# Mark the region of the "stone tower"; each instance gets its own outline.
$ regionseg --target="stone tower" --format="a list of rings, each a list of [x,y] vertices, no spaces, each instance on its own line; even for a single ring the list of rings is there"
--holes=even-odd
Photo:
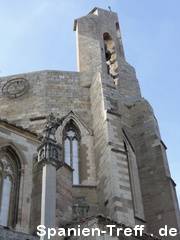
[[[154,115],[153,110],[149,103],[141,95],[139,85],[133,67],[128,64],[125,60],[121,36],[118,19],[115,13],[95,8],[90,14],[75,21],[75,28],[77,36],[78,62],[78,70],[85,72],[94,72],[94,77],[90,88],[92,93],[91,102],[95,149],[94,149],[97,173],[97,195],[101,202],[100,211],[108,214],[119,221],[124,221],[131,225],[146,222],[148,231],[157,233],[158,229],[166,224],[170,227],[175,227],[179,230],[179,213],[175,190],[174,189],[175,185],[170,175],[166,154],[166,147],[162,140],[160,135],[157,121]]]
[[[128,64],[125,59],[117,13],[95,8],[86,16],[75,20],[74,27],[77,37],[77,52],[78,72],[50,71],[42,71],[0,78],[3,85],[0,101],[1,123],[0,134],[0,146],[3,151],[20,152],[21,158],[16,153],[18,163],[23,172],[23,176],[17,181],[21,184],[18,191],[24,200],[17,198],[17,215],[13,222],[7,219],[4,225],[27,234],[35,234],[36,225],[40,224],[41,180],[42,171],[38,170],[36,166],[36,147],[40,144],[34,131],[40,133],[44,127],[46,116],[52,112],[55,116],[64,118],[63,124],[58,128],[56,135],[57,142],[62,145],[63,149],[64,166],[57,170],[56,209],[56,223],[58,227],[71,221],[76,221],[80,219],[84,221],[97,214],[104,214],[104,220],[108,217],[112,220],[133,227],[138,224],[146,225],[146,231],[158,235],[161,227],[175,228],[179,231],[179,209],[175,189],[175,184],[170,175],[166,153],[166,147],[161,138],[157,122],[152,107],[141,95],[139,84],[133,67]],[[179,240],[179,235],[173,238]],[[21,221],[25,219],[26,225]],[[21,162],[18,158],[25,159]]]

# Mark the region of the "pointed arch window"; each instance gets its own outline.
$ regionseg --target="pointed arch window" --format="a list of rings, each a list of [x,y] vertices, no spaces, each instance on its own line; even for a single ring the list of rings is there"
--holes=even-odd
[[[11,226],[11,227],[15,226],[17,214],[17,201],[18,193],[19,185],[18,187],[19,179],[18,173],[19,171],[19,166],[16,160],[17,160],[15,156],[14,156],[8,151],[0,151],[0,225],[5,226]]]
[[[79,184],[79,157],[80,139],[80,132],[73,120],[70,120],[67,124],[64,129],[64,158],[66,163],[73,168],[73,184]]]

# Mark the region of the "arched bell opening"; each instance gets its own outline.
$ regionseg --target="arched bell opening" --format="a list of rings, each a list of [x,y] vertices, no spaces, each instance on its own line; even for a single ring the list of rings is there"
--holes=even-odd
[[[107,32],[103,34],[104,44],[105,58],[107,70],[107,74],[111,76],[116,83],[118,75],[117,69],[118,69],[117,57],[116,53],[114,40],[113,40],[109,34]]]

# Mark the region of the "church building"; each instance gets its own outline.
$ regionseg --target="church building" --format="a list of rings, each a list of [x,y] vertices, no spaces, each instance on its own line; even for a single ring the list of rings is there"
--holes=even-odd
[[[139,85],[134,68],[126,62],[118,18],[115,12],[98,8],[94,8],[89,14],[74,21],[74,28],[77,40],[77,59],[78,67],[77,72],[47,70],[1,77],[0,82],[2,89],[0,101],[0,240],[20,239],[24,240],[69,239],[76,239],[137,240],[150,240],[157,239],[176,240],[180,239],[180,218],[179,209],[174,182],[170,174],[166,152],[166,146],[161,137],[157,121],[152,108],[148,101],[142,97]],[[43,224],[51,227],[65,229],[67,233],[69,228],[78,229],[78,228],[101,229],[101,235],[95,234],[74,236],[73,232],[66,236],[38,236],[37,227]],[[136,231],[136,226],[144,226],[143,235]],[[167,236],[160,235],[159,230],[166,227]],[[177,229],[173,236],[169,229]],[[131,235],[126,234],[128,229],[132,229]],[[117,235],[117,228],[124,229]],[[112,230],[109,226],[114,226]]]

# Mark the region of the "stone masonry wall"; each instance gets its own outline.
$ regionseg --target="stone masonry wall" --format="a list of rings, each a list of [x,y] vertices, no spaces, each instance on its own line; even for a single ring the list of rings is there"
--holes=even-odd
[[[91,87],[91,102],[94,124],[93,128],[94,130],[95,152],[95,156],[97,171],[97,196],[98,196],[100,212],[110,216],[114,219],[124,222],[132,226],[134,225],[134,220],[133,207],[130,183],[128,165],[126,157],[123,153],[124,149],[120,116],[118,112],[118,104],[117,100],[118,96],[118,91],[111,80],[107,75],[103,76],[97,74]]]
[[[72,110],[76,111],[84,120],[88,125],[91,125],[90,107],[89,96],[89,89],[87,88],[81,87],[81,79],[83,75],[79,73],[71,72],[49,71],[44,71],[40,72],[36,72],[25,74],[10,76],[2,78],[2,84],[4,84],[8,81],[12,79],[20,77],[25,78],[29,81],[30,85],[29,91],[24,95],[17,98],[10,99],[6,97],[0,98],[0,109],[2,118],[6,118],[12,121],[25,127],[30,127],[37,131],[41,131],[44,126],[45,121],[40,119],[41,120],[35,118],[40,117],[44,117],[53,112],[55,116],[59,116],[61,117],[67,115],[68,112]]]
[[[72,236],[68,238],[71,239],[77,239],[84,240],[82,239],[93,240],[105,240],[103,239],[110,240],[157,240],[161,240],[161,239],[155,236],[152,237],[149,233],[148,235],[144,230],[141,235],[136,232],[132,229],[131,228],[131,233],[128,231],[124,234],[123,230],[129,230],[129,227],[124,225],[125,224],[115,222],[110,219],[111,218],[106,218],[100,215],[95,217],[94,217],[83,220],[76,222],[69,223],[67,226],[69,228],[73,228],[77,230],[80,225],[81,231],[85,228],[88,228],[90,234],[83,236],[81,233],[81,236],[73,236],[73,233]],[[114,225],[113,226],[110,231],[110,225]]]
[[[177,200],[175,196],[175,192],[172,179],[169,173],[165,151],[165,147],[160,137],[159,132],[158,125],[156,120],[152,109],[149,104],[146,100],[138,101],[131,111],[133,120],[133,130],[135,142],[137,153],[137,160],[139,171],[140,180],[144,207],[145,213],[145,218],[147,222],[147,228],[148,232],[152,232],[158,235],[158,230],[166,225],[170,228],[174,228],[179,229],[179,220]],[[179,239],[179,235],[173,238],[175,239]]]
[[[36,149],[39,143],[37,137],[13,126],[6,123],[0,123],[0,149],[7,148],[11,148],[17,155],[18,159],[20,163],[21,172],[20,183],[19,195],[18,208],[18,216],[16,225],[15,230],[22,232],[29,233],[30,214],[32,201],[31,195],[32,193],[32,184],[33,186],[32,177],[33,173],[32,172],[33,166],[33,162],[34,154],[36,154]]]
[[[132,197],[131,188],[131,183],[128,163],[124,148],[123,139],[123,135],[122,128],[120,111],[119,106],[119,93],[117,88],[112,81],[112,79],[107,77],[107,75],[103,75],[101,79],[103,87],[103,93],[105,105],[105,109],[107,113],[107,118],[108,140],[108,144],[111,151],[110,153],[112,177],[113,189],[113,196],[109,197],[112,198],[112,204],[113,205],[109,204],[110,208],[110,212],[113,213],[112,217],[116,219],[120,222],[122,221],[132,226],[134,225],[134,213]]]
[[[124,103],[128,107],[133,105],[137,100],[141,98],[141,94],[140,90],[139,83],[136,77],[135,69],[129,64],[121,58],[118,58],[119,72],[119,80],[118,85],[121,101],[122,99],[122,103]]]
[[[96,166],[97,178],[97,193],[99,208],[100,212],[102,212],[106,215],[110,214],[109,213],[107,209],[108,208],[104,206],[107,199],[107,194],[106,192],[108,188],[111,189],[111,164],[109,160],[108,162],[110,152],[107,148],[108,142],[108,135],[107,128],[106,113],[104,109],[104,102],[102,92],[102,85],[99,73],[95,77],[90,89],[91,105],[93,117],[94,142],[94,153]]]
[[[74,186],[72,187],[73,197],[76,199],[80,199],[84,200],[84,203],[88,206],[88,210],[84,217],[88,217],[96,215],[99,211],[99,207],[97,203],[98,203],[96,189],[97,191],[97,187],[95,186],[82,186],[78,185],[80,186]],[[83,217],[80,215],[74,214],[74,219],[77,219]]]
[[[107,68],[105,60],[105,50],[103,36],[104,33],[109,33],[115,44],[114,52],[119,52],[121,58],[124,58],[124,53],[120,54],[119,49],[122,49],[122,42],[119,41],[119,28],[117,31],[117,27],[118,19],[116,13],[104,10],[98,8],[96,11],[93,11],[84,17],[75,20],[75,28],[77,36],[77,46],[78,66],[78,70],[82,72],[94,72],[94,73],[98,71],[106,73],[107,72]]]
[[[13,231],[5,229],[0,228],[0,240],[39,240],[39,237],[33,236],[28,234],[20,233],[22,232]]]
[[[72,220],[72,208],[73,204],[72,197],[72,174],[73,170],[69,166],[65,165],[58,169],[57,172],[57,195],[56,200],[57,198],[56,205],[56,223],[57,227],[60,227],[65,226],[66,223]]]
[[[33,235],[36,235],[37,230],[37,226],[40,224],[41,218],[41,205],[42,187],[42,169],[38,169],[36,165],[37,162],[35,158],[34,162],[33,167],[32,173],[33,172],[32,178],[33,182],[31,199],[32,203],[31,202],[30,220],[30,228],[29,233]]]

